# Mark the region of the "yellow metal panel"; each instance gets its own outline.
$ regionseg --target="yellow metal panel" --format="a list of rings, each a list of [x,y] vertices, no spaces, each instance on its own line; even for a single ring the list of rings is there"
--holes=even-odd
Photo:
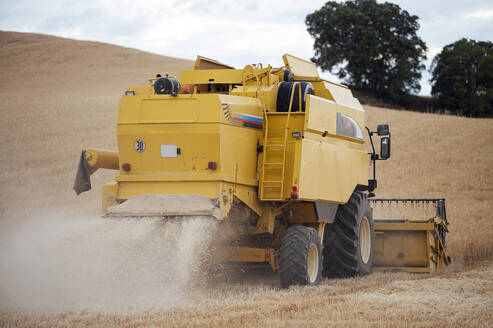
[[[125,124],[117,127],[120,162],[131,164],[131,172],[120,172],[126,175],[136,174],[169,173],[181,174],[186,173],[195,173],[214,174],[221,171],[219,151],[219,141],[218,124]],[[161,145],[176,145],[182,152],[176,157],[172,158],[162,157],[161,152]],[[141,140],[146,144],[144,152],[137,152],[134,148],[135,140]],[[208,170],[208,161],[216,161],[218,165],[217,171]]]
[[[376,245],[380,245],[375,249],[374,260],[374,265],[380,267],[429,267],[427,236],[427,230],[401,231],[383,231],[376,234]]]
[[[374,222],[374,229],[377,231],[393,230],[394,231],[413,231],[417,230],[424,231],[433,231],[436,225],[432,222],[421,222],[409,221],[401,222],[397,221],[393,222],[391,220],[387,220],[383,222],[377,222],[379,221]]]
[[[335,102],[335,100],[332,96],[330,92],[325,86],[325,81],[321,80],[319,81],[313,81],[311,82],[314,88],[315,95]]]
[[[345,106],[349,107],[353,109],[363,111],[363,109],[357,98],[353,97],[351,90],[344,86],[326,81],[324,81],[325,86],[327,90],[331,93],[332,97],[336,103]]]
[[[200,194],[205,195],[212,199],[217,198],[221,191],[221,182],[217,181],[188,181],[186,184],[181,181],[136,181],[132,182],[118,182],[118,199],[127,199],[135,195],[146,194]]]
[[[257,192],[255,187],[241,185],[239,184],[234,184],[233,186],[234,194],[240,201],[244,203],[249,207],[256,213],[259,215],[262,215],[262,205],[257,196]]]
[[[237,127],[229,125],[221,124],[219,130],[219,134],[221,149],[220,156],[221,170],[224,175],[234,178],[232,182],[243,183],[257,184],[257,172],[256,168],[257,160],[257,143],[261,134],[260,130],[249,128]]]
[[[102,168],[117,170],[119,169],[119,163],[118,152],[111,151],[92,148],[86,148],[86,159],[91,167]]]
[[[241,84],[243,80],[243,70],[237,69],[220,69],[216,70],[185,70],[180,72],[180,84],[184,85],[187,84]]]
[[[242,263],[268,263],[271,267],[274,272],[279,270],[279,252],[271,248],[262,248],[240,247],[233,246],[227,247],[217,251],[214,255],[215,261],[219,262]],[[253,265],[249,265],[248,267],[253,268]]]
[[[294,223],[298,223],[317,222],[317,217],[314,203],[310,202],[297,202],[289,205],[289,208],[293,210],[293,216],[289,217],[289,222]]]
[[[144,99],[142,102],[140,123],[152,123],[175,122],[194,122],[198,120],[199,110],[199,102],[193,98],[186,98],[176,99],[167,95],[163,95],[158,98],[148,99]]]
[[[312,95],[308,95],[307,104],[308,109],[306,115],[306,120],[305,129],[310,132],[321,134],[325,132],[331,136],[336,136],[336,120],[337,113],[341,113],[350,117],[356,121],[364,136],[365,124],[365,114],[363,109],[355,109],[338,103],[334,103],[333,101]],[[347,139],[362,143],[363,143],[363,140],[348,138]],[[342,136],[337,136],[339,138],[345,138]]]
[[[318,80],[319,78],[318,72],[315,64],[309,61],[287,54],[283,55],[283,60],[285,64],[293,74],[295,80],[305,80],[309,81],[314,80]]]
[[[322,133],[326,132],[335,135],[336,133],[336,123],[337,105],[332,101],[315,96],[309,94],[308,99],[308,108],[305,129],[310,131]]]
[[[299,171],[292,174],[299,177],[299,197],[303,200],[321,200],[339,203],[346,203],[357,184],[364,185],[368,184],[368,156],[363,146],[363,140],[336,135],[336,113],[342,113],[351,117],[357,122],[362,130],[364,126],[364,111],[358,110],[337,104],[329,100],[309,95],[306,116],[304,139],[302,141]]]
[[[201,56],[197,56],[194,66],[195,70],[212,69],[234,69],[234,67],[222,63],[216,60]]]
[[[375,269],[384,270],[400,270],[410,272],[427,272],[432,273],[443,269],[449,263],[449,259],[446,254],[443,246],[438,236],[438,227],[442,221],[440,220],[421,220],[401,221],[384,220],[380,221],[376,221],[374,226],[376,234],[376,243],[374,259],[374,265]]]
[[[308,139],[305,137],[302,142],[302,147],[300,173],[299,197],[303,200],[320,200],[339,203],[341,204],[346,203],[355,188],[358,184],[365,185],[368,183],[368,160],[367,153],[362,150],[355,150],[340,146]]]

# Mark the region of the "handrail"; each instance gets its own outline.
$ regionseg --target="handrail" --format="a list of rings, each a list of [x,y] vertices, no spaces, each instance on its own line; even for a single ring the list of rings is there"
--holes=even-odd
[[[265,106],[265,104],[263,109],[264,113],[264,130],[265,132],[264,137],[264,141],[263,145],[264,147],[263,156],[262,171],[261,175],[262,181],[260,188],[260,196],[261,200],[263,198],[264,190],[265,170],[266,154],[266,148],[268,137],[268,133],[269,129],[268,124],[268,119],[267,110]]]

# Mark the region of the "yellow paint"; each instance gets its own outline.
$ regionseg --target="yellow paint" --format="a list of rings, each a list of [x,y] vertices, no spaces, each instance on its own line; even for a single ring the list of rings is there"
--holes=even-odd
[[[203,70],[185,70],[180,72],[180,84],[207,84],[211,83],[218,84],[238,84],[242,83],[243,75],[243,70],[239,69],[221,69],[207,70],[201,69]]]
[[[89,165],[96,168],[103,168],[117,170],[119,169],[119,163],[118,152],[111,151],[92,148],[87,148],[85,153],[86,155],[86,159]]]
[[[319,80],[318,72],[315,64],[311,62],[302,59],[288,54],[283,55],[283,60],[286,66],[290,69],[294,76],[294,80],[299,80],[314,81]]]

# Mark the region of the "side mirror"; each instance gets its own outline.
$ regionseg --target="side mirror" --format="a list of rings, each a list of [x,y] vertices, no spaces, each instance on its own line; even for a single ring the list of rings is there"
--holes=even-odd
[[[391,151],[391,146],[390,137],[383,137],[382,139],[381,137],[380,154],[380,158],[383,160],[389,159]]]
[[[380,136],[384,136],[389,135],[389,125],[387,124],[381,124],[377,125],[377,134]]]

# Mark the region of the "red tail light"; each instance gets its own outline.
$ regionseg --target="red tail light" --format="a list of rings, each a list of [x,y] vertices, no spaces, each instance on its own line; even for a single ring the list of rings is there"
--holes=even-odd
[[[184,85],[182,88],[182,92],[185,94],[189,94],[190,92],[190,87],[188,85]]]
[[[123,164],[122,165],[122,170],[128,172],[131,170],[131,167],[129,163],[125,163]]]
[[[298,190],[297,186],[292,186],[291,199],[298,199]]]
[[[208,164],[208,169],[212,170],[216,170],[217,168],[217,163],[213,161],[210,161]]]

